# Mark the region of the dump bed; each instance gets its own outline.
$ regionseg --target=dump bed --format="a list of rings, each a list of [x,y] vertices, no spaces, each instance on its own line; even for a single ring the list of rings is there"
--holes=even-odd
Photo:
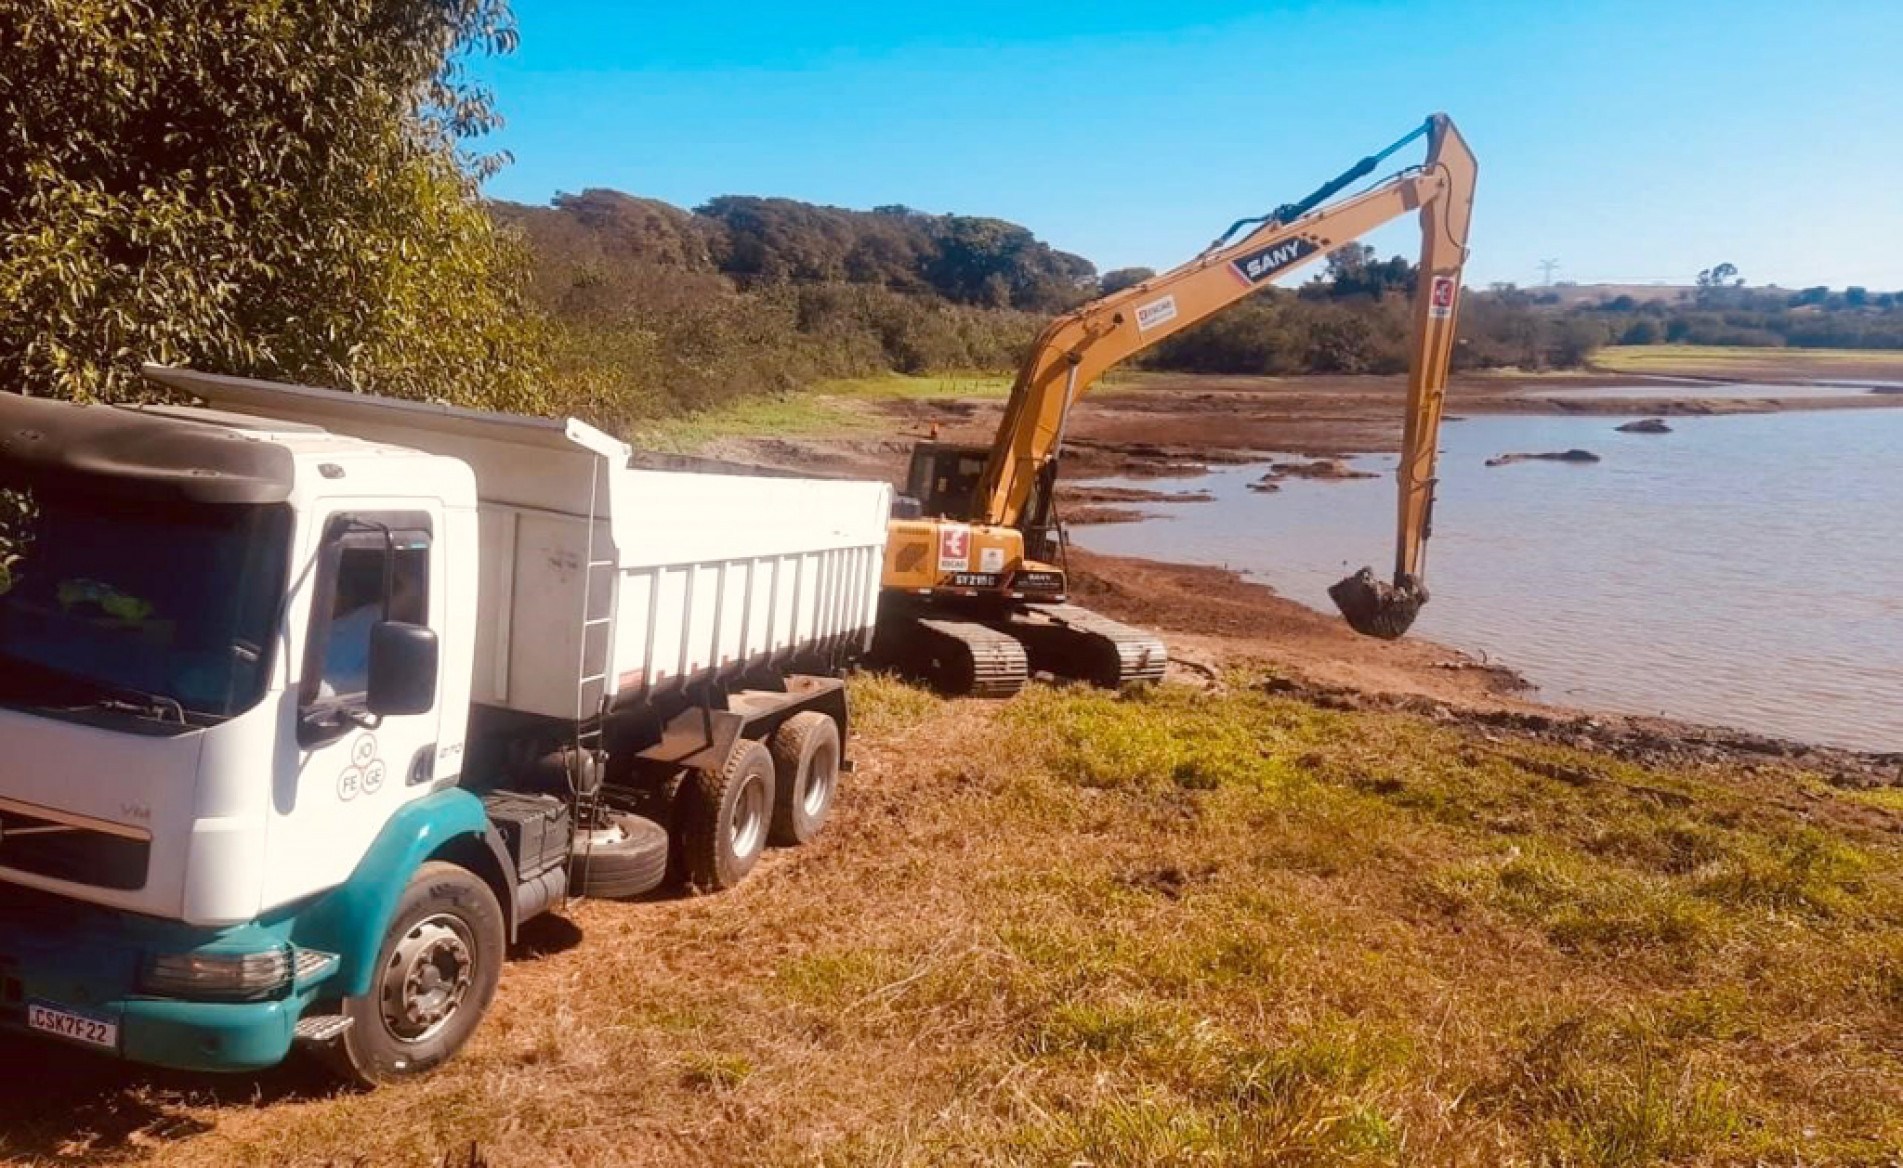
[[[563,720],[591,716],[611,689],[617,703],[638,703],[697,680],[747,669],[825,668],[868,648],[874,623],[891,490],[885,483],[632,469],[629,447],[584,423],[480,412],[181,370],[149,368],[148,377],[234,412],[318,425],[332,432],[463,460],[476,474],[481,542],[473,701]]]

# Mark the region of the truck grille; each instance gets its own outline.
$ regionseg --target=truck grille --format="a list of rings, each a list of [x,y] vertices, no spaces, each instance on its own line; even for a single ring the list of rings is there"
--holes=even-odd
[[[80,825],[43,815],[30,814],[11,806],[0,806],[0,868],[117,891],[134,891],[145,887],[150,851],[150,839]]]

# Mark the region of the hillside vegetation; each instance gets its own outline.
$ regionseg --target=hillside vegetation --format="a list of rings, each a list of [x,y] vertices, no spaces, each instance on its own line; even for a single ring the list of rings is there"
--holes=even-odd
[[[779,199],[720,197],[692,211],[611,191],[591,190],[536,208],[504,203],[492,209],[500,221],[524,234],[532,257],[534,298],[554,323],[559,381],[574,391],[573,408],[627,427],[660,417],[720,408],[740,398],[790,391],[827,379],[1012,369],[1037,331],[1056,313],[1156,275],[1147,268],[1098,273],[1091,262],[1048,247],[1024,227],[993,219],[928,214],[901,207],[856,211]],[[1903,348],[1903,309],[1890,294],[1815,289],[1796,294],[1712,284],[1645,297],[1501,286],[1467,292],[1455,369],[1562,369],[1582,366],[1607,344]],[[1140,356],[1132,363],[1149,369],[1235,375],[1392,374],[1406,369],[1416,269],[1402,256],[1382,260],[1366,245],[1349,244],[1297,288],[1268,288]]]
[[[696,213],[610,191],[587,191],[541,209],[501,203],[491,208],[498,221],[523,234],[532,258],[531,293],[550,321],[551,362],[569,408],[621,429],[640,421],[715,408],[740,398],[783,392],[826,379],[1010,368],[1048,315],[1079,302],[1095,272],[1086,260],[1050,249],[1023,228],[997,220],[925,215],[898,207],[859,213],[775,199],[719,198]]]

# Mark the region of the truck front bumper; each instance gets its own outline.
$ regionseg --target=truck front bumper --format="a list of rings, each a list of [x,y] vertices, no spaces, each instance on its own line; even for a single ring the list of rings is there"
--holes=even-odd
[[[270,937],[259,925],[238,930],[208,930],[68,904],[64,912],[26,914],[0,910],[0,1029],[33,1035],[141,1063],[193,1071],[251,1072],[281,1063],[291,1048],[297,1019],[318,991],[318,984],[296,984],[268,1001],[191,1001],[143,994],[138,980],[153,954],[190,952],[212,942],[229,941],[235,932]],[[66,1027],[67,1033],[49,1033],[29,1021],[50,1016],[94,1022]]]

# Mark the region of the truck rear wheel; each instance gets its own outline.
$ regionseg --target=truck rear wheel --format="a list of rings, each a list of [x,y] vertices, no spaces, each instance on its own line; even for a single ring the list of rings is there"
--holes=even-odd
[[[776,798],[770,839],[775,844],[785,846],[806,844],[816,837],[829,815],[837,783],[840,760],[840,745],[837,723],[826,714],[809,710],[795,715],[780,726],[768,740],[776,771]]]
[[[736,740],[722,768],[693,771],[682,786],[680,829],[683,860],[689,884],[701,892],[721,891],[737,885],[751,870],[767,843],[775,802],[775,768],[771,752],[757,740]]]
[[[353,1023],[332,1049],[337,1069],[363,1085],[376,1085],[425,1074],[453,1056],[469,1038],[494,998],[505,948],[503,913],[492,890],[479,876],[451,863],[424,863],[406,888],[380,950],[368,992],[345,1000],[342,1011]]]

